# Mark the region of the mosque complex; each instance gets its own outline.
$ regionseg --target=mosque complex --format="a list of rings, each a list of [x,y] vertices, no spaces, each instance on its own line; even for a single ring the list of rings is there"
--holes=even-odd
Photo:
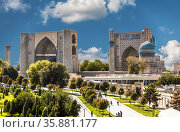
[[[157,81],[161,74],[165,69],[164,65],[164,61],[160,61],[160,56],[156,55],[156,43],[154,35],[151,33],[149,28],[146,28],[142,31],[123,33],[117,33],[114,31],[110,31],[109,38],[109,51],[108,55],[109,71],[80,71],[80,65],[78,59],[78,35],[77,31],[67,30],[49,32],[33,33],[21,33],[20,38],[20,69],[19,74],[27,77],[26,71],[32,63],[34,63],[39,60],[48,60],[52,62],[59,62],[65,65],[72,78],[75,77],[82,77],[84,80],[98,82],[107,81],[111,84],[118,85],[123,85],[127,88],[131,85],[130,91],[135,90],[137,93],[142,94],[144,86],[150,83]],[[126,60],[128,56],[132,56],[140,59],[144,59],[146,64],[149,65],[145,69],[143,74],[128,74],[128,66]],[[6,60],[10,65],[10,45],[6,45]],[[162,104],[166,104],[168,99],[166,99],[171,97],[168,94],[168,97],[164,97],[165,101],[162,99]],[[179,67],[179,64],[176,64],[176,67]]]
[[[144,30],[135,32],[121,33],[117,33],[114,31],[110,31],[109,38],[109,51],[108,55],[109,71],[80,71],[80,65],[78,59],[78,35],[77,31],[67,30],[47,32],[33,33],[21,33],[20,38],[20,75],[27,76],[26,72],[30,65],[35,62],[39,60],[48,60],[52,62],[59,62],[65,65],[68,71],[71,75],[75,75],[83,77],[87,80],[102,81],[107,80],[105,81],[113,82],[121,84],[133,84],[138,81],[139,82],[143,82],[146,86],[148,83],[156,81],[160,75],[165,69],[164,65],[164,61],[160,61],[160,56],[156,55],[156,43],[154,35],[150,32],[150,28],[145,28]],[[127,74],[128,67],[126,59],[130,56],[132,56],[140,59],[144,59],[147,66],[145,69],[143,74],[136,75],[132,74]],[[10,64],[10,45],[7,45],[6,61]]]

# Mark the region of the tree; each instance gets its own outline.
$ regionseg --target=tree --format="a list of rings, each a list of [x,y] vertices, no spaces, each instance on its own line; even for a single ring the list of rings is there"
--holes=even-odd
[[[140,70],[139,63],[139,62],[138,58],[130,56],[128,58],[127,56],[126,62],[127,60],[128,68],[128,73],[131,74],[138,74]]]
[[[158,78],[157,84],[160,85],[166,85],[175,84],[177,79],[177,83],[178,81],[178,76],[173,75],[171,72],[166,72],[162,74],[161,77]]]
[[[10,108],[10,103],[11,105],[10,101],[5,102],[7,103],[3,103],[5,104],[4,107],[4,112],[9,112]]]
[[[53,62],[51,63],[46,67],[42,70],[40,72],[40,78],[42,86],[46,86],[48,84],[53,84],[58,85],[62,88],[66,86],[67,86],[70,77],[66,68],[66,66],[60,63]]]
[[[82,63],[81,67],[81,71],[108,71],[109,69],[109,64],[107,63],[108,64],[104,64],[99,60],[95,60],[94,62],[90,62],[87,60],[86,60]]]
[[[95,90],[100,90],[100,83],[96,83],[95,86]]]
[[[16,80],[17,84],[20,85],[22,84],[22,81],[25,77],[21,75],[19,75]]]
[[[111,93],[115,93],[116,91],[116,86],[112,85],[112,87],[111,85],[109,89]]]
[[[15,112],[15,104],[13,99],[12,102],[10,104],[10,108],[9,112],[11,115],[11,116],[15,114],[16,110]]]
[[[77,88],[81,88],[82,84],[84,80],[81,78],[77,78],[75,82],[77,87]]]
[[[139,58],[139,66],[140,70],[139,73],[142,74],[144,73],[144,71],[146,68],[147,67],[146,60],[142,58]]]
[[[9,94],[9,88],[7,87],[6,86],[3,90],[3,94],[6,96],[10,95]]]
[[[139,97],[137,93],[132,93],[130,97],[130,99],[134,101],[134,104],[135,102],[138,98]]]
[[[180,111],[180,90],[176,90],[173,94],[172,99],[170,102],[171,106],[175,109],[179,111]]]
[[[129,90],[126,90],[124,94],[124,95],[127,99],[131,94]]]
[[[106,92],[109,88],[109,83],[106,81],[104,81],[104,82],[100,84],[100,90],[104,92]]]
[[[119,88],[118,91],[117,91],[120,96],[121,99],[121,95],[125,94],[124,93],[124,89],[123,88]]]
[[[43,110],[41,117],[48,117],[48,108],[46,106]]]
[[[11,77],[8,81],[9,86],[13,84],[12,83],[13,81]]]
[[[96,98],[96,91],[92,88],[87,86],[85,87],[81,87],[80,92],[82,95],[84,99],[85,97],[85,99],[88,103],[92,103],[94,98]]]
[[[74,89],[76,89],[76,83],[75,82],[71,82],[69,88],[73,90]]]
[[[140,101],[140,104],[143,105],[143,109],[144,109],[144,105],[149,101],[146,99],[147,98],[143,96]]]
[[[10,66],[3,68],[3,72],[2,73],[3,75],[7,75],[14,80],[16,80],[16,79],[18,76],[18,72],[14,67]]]
[[[7,84],[9,79],[9,76],[8,75],[4,75],[3,78],[3,83]]]
[[[24,82],[26,86],[28,83],[28,79],[27,78],[23,78],[22,80],[22,84]]]
[[[109,101],[108,101],[105,99],[99,99],[99,101],[95,103],[98,103],[96,104],[98,109],[100,110],[104,110],[107,109],[108,105],[109,107]]]
[[[94,82],[90,81],[87,83],[88,88],[89,87],[94,88],[95,84]]]
[[[46,60],[41,60],[43,61],[38,61],[34,64],[31,64],[26,72],[28,76],[30,83],[36,86],[38,84],[40,84],[40,72],[39,71],[44,69],[45,68],[50,65],[51,62],[50,62]],[[47,86],[45,85],[50,83],[47,83],[43,86]]]
[[[82,86],[83,87],[87,86],[87,81],[83,81]]]
[[[161,99],[159,98],[160,94],[158,92],[157,87],[156,89],[156,84],[154,83],[149,83],[151,84],[147,85],[144,91],[144,98],[145,96],[149,103],[149,107],[151,103],[152,102],[157,105],[157,101]]]
[[[80,67],[81,71],[85,71],[87,66],[89,63],[89,61],[88,60],[84,60],[84,61],[81,65]]]
[[[72,100],[69,107],[69,114],[73,116],[73,117],[77,117],[79,114],[80,108],[81,108],[79,104],[78,104],[76,100]]]

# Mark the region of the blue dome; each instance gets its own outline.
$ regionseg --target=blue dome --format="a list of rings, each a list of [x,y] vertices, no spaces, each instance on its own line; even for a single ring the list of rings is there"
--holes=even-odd
[[[155,46],[151,43],[147,41],[143,43],[142,43],[139,49],[140,56],[154,56],[155,54]]]

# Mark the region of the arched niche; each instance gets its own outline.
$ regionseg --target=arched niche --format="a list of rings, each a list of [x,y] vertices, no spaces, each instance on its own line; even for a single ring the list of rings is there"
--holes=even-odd
[[[72,55],[76,55],[76,47],[74,46],[72,46]]]
[[[35,61],[42,60],[49,60],[51,62],[56,62],[57,53],[56,48],[52,41],[50,39],[46,37],[44,37],[37,45],[35,51]]]
[[[76,37],[74,33],[72,36],[72,42],[73,44],[76,43]]]
[[[134,48],[131,46],[129,46],[129,47],[125,49],[122,55],[122,63],[121,61],[122,65],[122,69],[123,71],[127,71],[128,69],[127,60],[126,62],[127,57],[131,56],[135,57],[139,57],[138,51]]]

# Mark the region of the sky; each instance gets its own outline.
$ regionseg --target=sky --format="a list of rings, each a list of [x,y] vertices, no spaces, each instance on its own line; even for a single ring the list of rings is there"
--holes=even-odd
[[[165,61],[165,67],[171,71],[173,68],[173,63],[180,62],[180,1],[178,0],[0,0],[0,56],[5,62],[6,52],[5,44],[11,44],[11,65],[17,65],[20,60],[20,33],[23,32],[32,33],[37,32],[60,31],[64,29],[69,29],[78,31],[79,62],[81,62],[86,59],[93,61],[95,59],[100,59],[103,63],[107,63],[107,54],[109,50],[109,31],[113,30],[117,32],[129,32],[140,31],[146,28],[150,28],[156,39],[156,53],[161,56],[161,59]]]

